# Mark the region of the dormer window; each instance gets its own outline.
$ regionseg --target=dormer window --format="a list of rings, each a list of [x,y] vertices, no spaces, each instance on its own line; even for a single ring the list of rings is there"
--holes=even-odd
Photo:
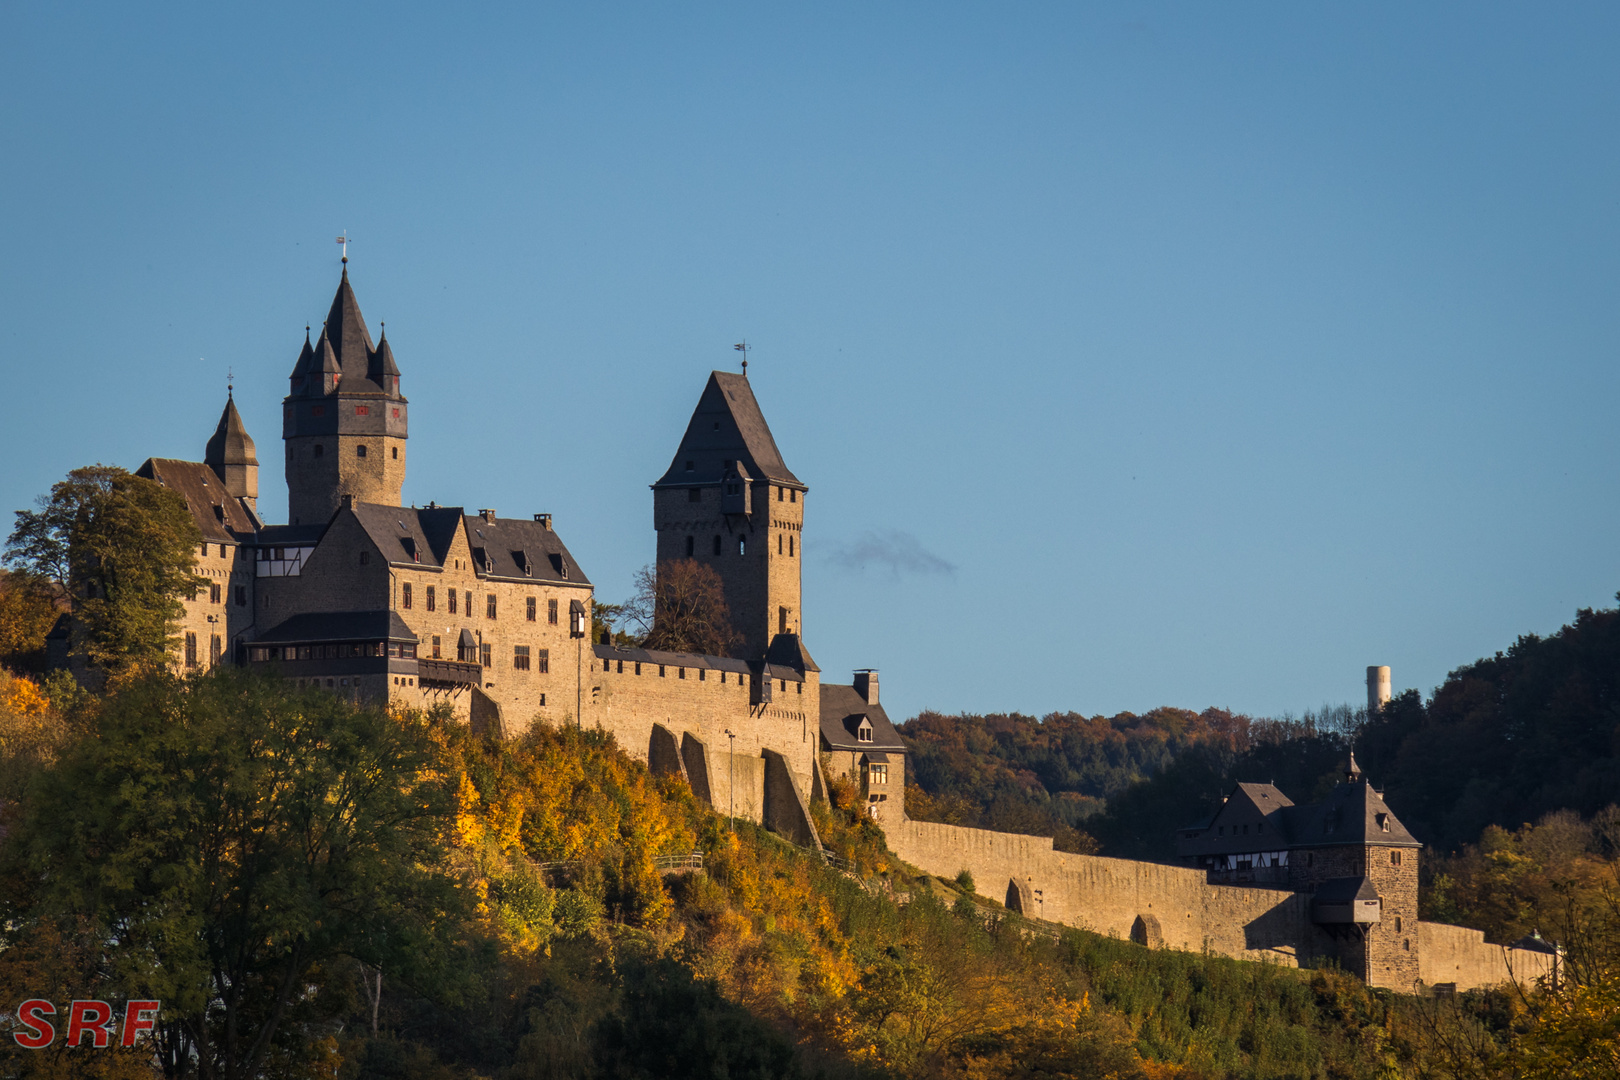
[[[857,741],[863,743],[871,743],[873,740],[873,730],[869,721],[863,719],[860,724],[857,731]]]
[[[1385,813],[1377,813],[1375,817],[1376,822],[1382,832],[1390,832],[1389,819],[1389,815]]]

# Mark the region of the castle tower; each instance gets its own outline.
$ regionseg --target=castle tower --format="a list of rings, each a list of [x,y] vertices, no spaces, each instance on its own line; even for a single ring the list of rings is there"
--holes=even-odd
[[[313,346],[307,338],[291,376],[289,394],[284,400],[284,433],[290,524],[324,523],[348,495],[365,502],[399,505],[406,462],[407,402],[399,391],[399,373],[386,337],[374,347],[348,278],[346,266],[319,339]]]
[[[658,564],[689,557],[714,568],[720,574],[734,627],[742,640],[733,653],[750,660],[764,655],[779,634],[800,635],[802,626],[802,531],[807,487],[786,467],[745,375],[716,371],[711,374],[668,471],[653,485]]]
[[[247,433],[234,403],[232,395],[228,392],[227,402],[215,432],[206,445],[204,461],[220,479],[229,495],[243,500],[250,509],[255,509],[258,490],[258,465],[254,443]]]

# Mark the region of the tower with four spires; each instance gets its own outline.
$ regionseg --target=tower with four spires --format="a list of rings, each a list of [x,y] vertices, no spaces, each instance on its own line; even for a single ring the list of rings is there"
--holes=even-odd
[[[290,392],[284,400],[283,435],[285,445],[290,525],[325,523],[348,495],[363,502],[399,505],[406,464],[408,402],[400,393],[400,375],[385,335],[374,346],[348,277],[345,257],[342,279],[318,339],[312,344],[308,335],[290,378]]]

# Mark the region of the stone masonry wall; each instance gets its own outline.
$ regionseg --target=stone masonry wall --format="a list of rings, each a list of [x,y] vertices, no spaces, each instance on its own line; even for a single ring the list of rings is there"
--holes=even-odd
[[[1482,931],[1422,921],[1415,925],[1420,946],[1418,954],[1422,982],[1428,986],[1453,983],[1457,991],[1496,986],[1515,980],[1524,985],[1533,984],[1536,979],[1553,976],[1552,955],[1486,943]]]

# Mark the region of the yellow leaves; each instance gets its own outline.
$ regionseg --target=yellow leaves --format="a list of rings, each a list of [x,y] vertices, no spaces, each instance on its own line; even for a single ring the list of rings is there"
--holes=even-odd
[[[50,710],[50,702],[35,682],[25,677],[0,673],[0,710],[19,718],[34,718],[43,716]]]
[[[483,843],[486,833],[484,823],[478,811],[481,800],[468,775],[462,772],[457,792],[454,830],[457,842],[466,847],[477,847]]]

